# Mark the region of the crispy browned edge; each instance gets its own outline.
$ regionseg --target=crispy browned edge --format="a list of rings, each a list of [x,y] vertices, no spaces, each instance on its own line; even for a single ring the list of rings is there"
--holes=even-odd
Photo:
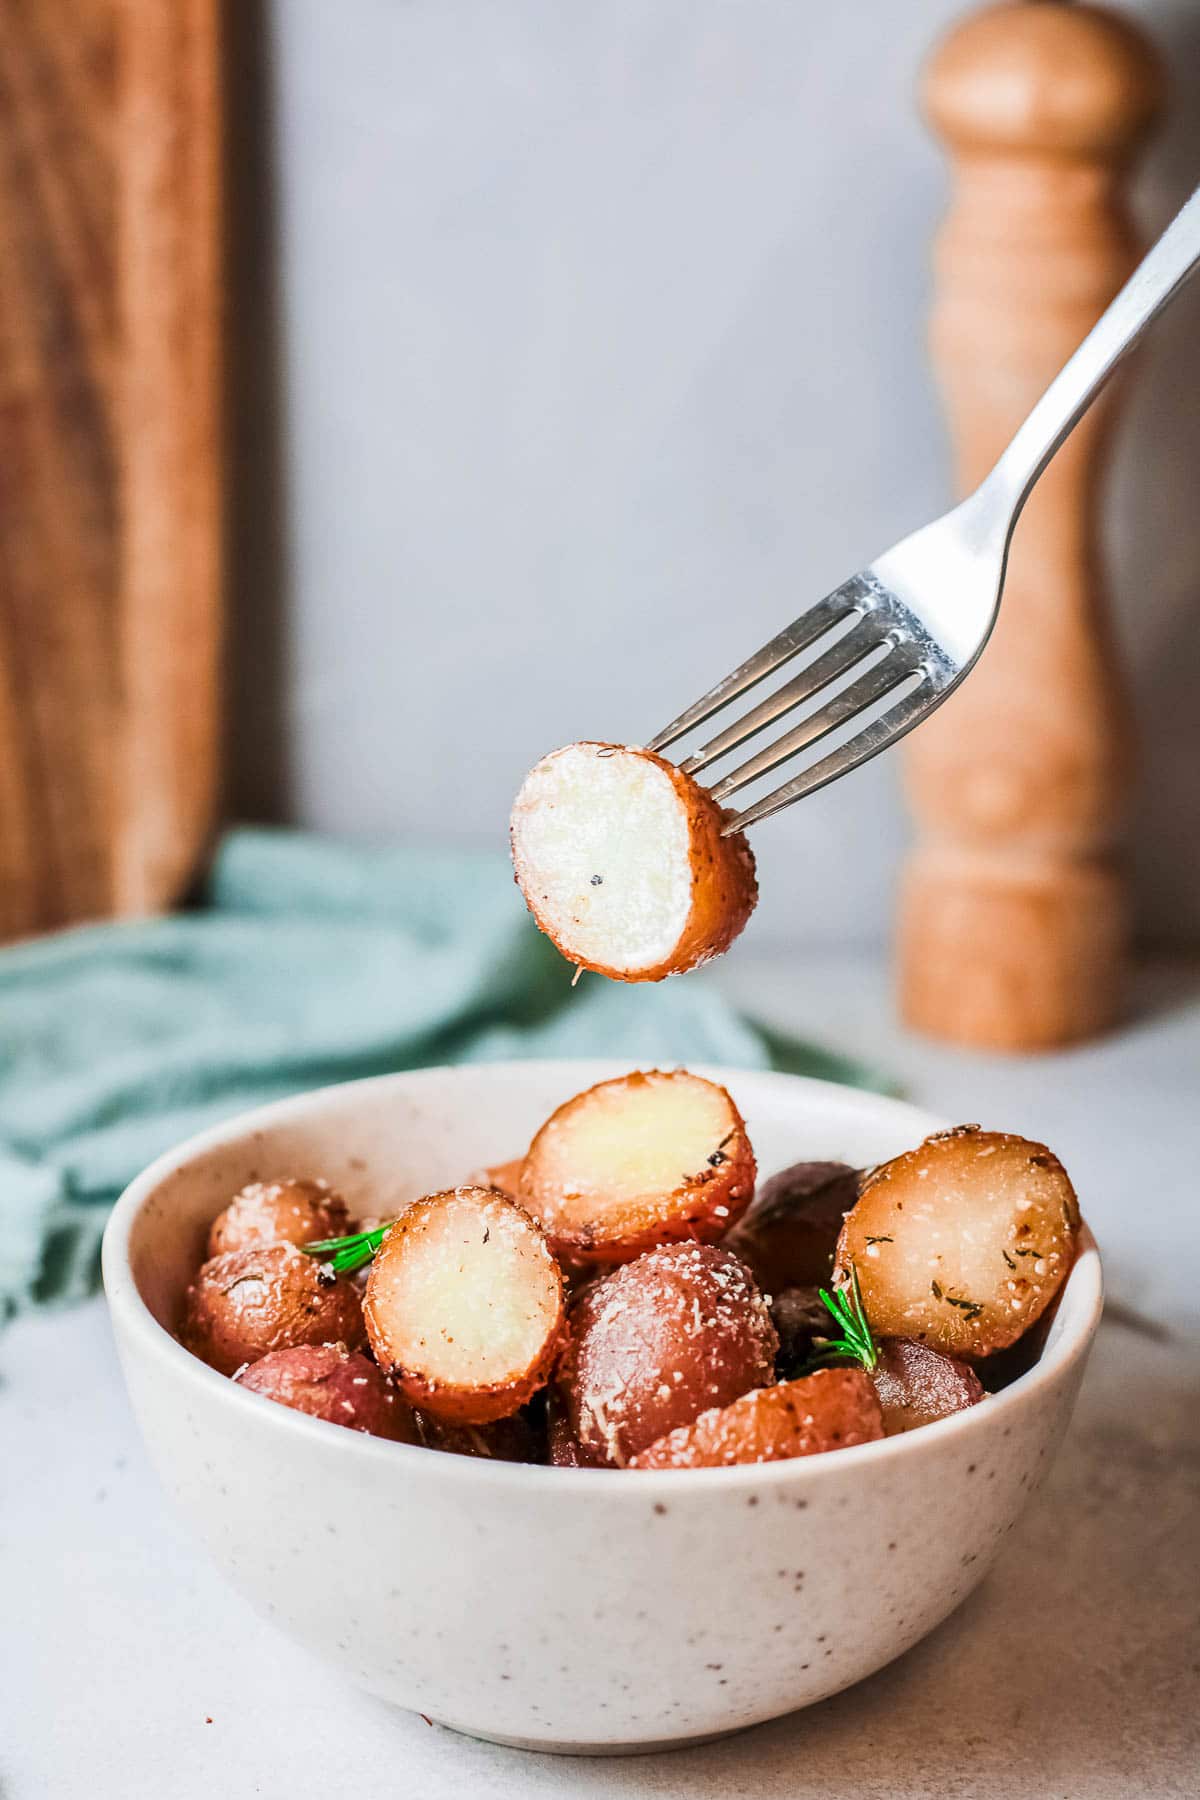
[[[562,1273],[541,1227],[523,1206],[492,1188],[459,1188],[424,1197],[410,1204],[390,1228],[373,1261],[363,1301],[363,1313],[369,1342],[376,1359],[401,1393],[415,1406],[448,1423],[483,1425],[512,1415],[547,1382],[564,1341],[566,1330],[565,1288]],[[542,1241],[557,1280],[557,1315],[537,1358],[523,1374],[509,1382],[467,1387],[427,1380],[417,1371],[403,1367],[390,1355],[386,1332],[374,1309],[372,1283],[387,1246],[399,1242],[419,1218],[449,1197],[459,1198],[470,1194],[492,1205],[509,1206]]]
[[[616,1236],[602,1236],[585,1228],[562,1232],[541,1217],[527,1179],[539,1139],[561,1115],[587,1101],[594,1091],[656,1076],[692,1073],[685,1070],[669,1071],[640,1070],[593,1085],[560,1105],[540,1127],[522,1164],[521,1189],[515,1199],[539,1221],[554,1254],[570,1269],[627,1262],[660,1244],[684,1241],[718,1243],[741,1218],[753,1200],[757,1166],[743,1116],[728,1090],[715,1081],[707,1084],[720,1090],[731,1109],[736,1136],[722,1144],[728,1161],[718,1169],[696,1172],[697,1180],[665,1197],[662,1211]],[[712,1208],[724,1204],[728,1210],[724,1216],[715,1216]],[[697,1211],[698,1198],[705,1204]]]
[[[694,779],[656,753],[637,746],[617,745],[591,740],[579,740],[582,747],[631,752],[645,757],[668,774],[686,809],[689,828],[692,899],[687,923],[669,956],[658,964],[638,971],[624,971],[574,955],[560,944],[523,882],[510,827],[510,841],[516,878],[529,910],[541,930],[573,964],[618,981],[632,983],[661,980],[669,975],[683,973],[723,953],[745,927],[758,899],[754,855],[743,832],[722,837],[722,829],[730,817]]]

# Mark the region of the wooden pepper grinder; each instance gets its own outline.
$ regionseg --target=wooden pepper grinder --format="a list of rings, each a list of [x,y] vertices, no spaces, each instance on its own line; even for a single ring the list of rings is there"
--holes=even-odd
[[[907,745],[908,788],[920,835],[903,880],[899,941],[901,1007],[908,1023],[965,1045],[1013,1050],[1044,1048],[1086,1037],[1108,1025],[1118,1007],[1127,934],[1127,892],[1119,845],[1127,798],[1131,734],[1102,592],[1098,550],[1100,482],[1112,404],[1103,397],[1076,429],[1036,487],[1016,531],[999,623],[979,665],[945,706]],[[1138,29],[1099,6],[1019,2],[986,7],[953,30],[934,55],[924,89],[929,118],[955,158],[955,196],[937,245],[932,353],[950,417],[959,487],[968,492],[983,478],[1027,412],[1128,276],[1140,253],[1125,201],[1125,170],[1159,108],[1162,82],[1157,58]]]

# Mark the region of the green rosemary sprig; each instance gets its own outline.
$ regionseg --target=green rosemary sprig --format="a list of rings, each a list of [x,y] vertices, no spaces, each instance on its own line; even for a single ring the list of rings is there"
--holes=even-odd
[[[802,1372],[807,1373],[834,1363],[851,1360],[869,1371],[877,1366],[878,1353],[864,1309],[856,1268],[851,1263],[848,1277],[831,1293],[823,1287],[818,1290],[820,1298],[840,1329],[840,1336],[833,1338],[815,1340],[821,1347],[806,1363]]]
[[[328,1261],[328,1266],[335,1275],[351,1273],[367,1265],[373,1258],[390,1227],[390,1223],[372,1230],[332,1239],[309,1243],[299,1246],[304,1253]]]

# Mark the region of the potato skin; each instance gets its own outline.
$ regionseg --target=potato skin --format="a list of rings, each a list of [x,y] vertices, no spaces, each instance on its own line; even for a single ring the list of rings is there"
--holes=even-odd
[[[624,982],[658,981],[670,975],[684,973],[725,952],[745,926],[757,902],[758,892],[754,855],[743,832],[722,837],[723,828],[732,815],[717,804],[708,791],[666,759],[647,749],[588,740],[564,750],[593,749],[598,755],[619,752],[636,755],[662,770],[670,779],[687,817],[691,879],[691,907],[684,926],[669,953],[658,963],[630,971],[584,957],[560,938],[525,870],[520,847],[519,816],[525,789],[517,797],[510,834],[516,879],[536,924],[572,964]],[[537,769],[565,751],[557,751],[542,759]]]
[[[252,1182],[242,1189],[211,1224],[208,1242],[209,1259],[258,1244],[286,1241],[299,1245],[347,1235],[351,1228],[346,1202],[323,1181],[290,1179],[267,1182]]]
[[[763,1290],[773,1295],[786,1288],[813,1288],[830,1283],[837,1242],[845,1217],[857,1200],[861,1174],[847,1164],[832,1162],[799,1162],[777,1173],[760,1187],[751,1206],[724,1242],[750,1266]]]
[[[233,1378],[240,1386],[280,1404],[349,1429],[414,1445],[422,1443],[415,1413],[367,1357],[340,1344],[298,1346],[271,1352],[237,1372]]]
[[[764,1301],[746,1266],[725,1249],[693,1243],[658,1246],[586,1288],[573,1305],[570,1317],[570,1341],[555,1377],[570,1433],[586,1461],[621,1467],[636,1453],[708,1407],[722,1405],[772,1378],[777,1337]]]
[[[203,1263],[187,1292],[180,1340],[187,1348],[219,1372],[230,1376],[245,1363],[253,1363],[270,1352],[300,1346],[342,1342],[352,1349],[361,1349],[366,1340],[359,1294],[344,1276],[330,1280],[319,1262],[288,1242],[278,1242],[227,1253]]]
[[[836,1368],[750,1392],[725,1407],[710,1409],[633,1457],[630,1469],[684,1469],[766,1463],[832,1451],[883,1437],[882,1413],[873,1385],[863,1370]]]
[[[917,1339],[952,1357],[983,1358],[1016,1342],[1053,1301],[1073,1261],[1080,1216],[1075,1192],[1061,1163],[1045,1145],[1014,1135],[965,1126],[931,1136],[923,1144],[872,1171],[842,1229],[835,1262],[839,1274],[856,1269],[866,1313],[876,1336]],[[962,1276],[964,1265],[972,1271],[969,1283]]]
[[[714,802],[709,792],[674,765],[648,751],[641,752],[667,770],[687,810],[691,840],[692,906],[686,927],[669,958],[652,970],[620,975],[602,968],[596,972],[614,974],[617,979],[659,980],[668,975],[687,972],[724,953],[744,929],[757,903],[758,891],[754,856],[744,832],[721,836],[731,814]]]
[[[833,1319],[821,1299],[817,1288],[810,1286],[791,1286],[778,1289],[768,1297],[769,1310],[779,1338],[777,1369],[781,1378],[813,1354],[815,1336],[828,1337],[835,1331]]]
[[[881,1405],[885,1435],[897,1435],[951,1415],[981,1401],[985,1390],[971,1365],[948,1356],[919,1341],[893,1338],[877,1342],[878,1363],[870,1373]]]
[[[517,1203],[495,1190],[470,1187],[422,1198],[410,1204],[391,1226],[370,1267],[363,1306],[366,1330],[374,1356],[405,1396],[422,1412],[451,1425],[484,1426],[514,1415],[546,1383],[561,1349],[566,1326],[565,1288],[562,1276],[538,1223]],[[437,1379],[405,1357],[397,1337],[387,1286],[390,1260],[404,1255],[407,1236],[422,1229],[442,1202],[465,1200],[481,1207],[481,1217],[500,1208],[516,1216],[541,1248],[547,1272],[552,1275],[557,1310],[536,1359],[521,1372],[506,1372],[504,1381],[457,1384]],[[431,1320],[434,1329],[444,1321]]]
[[[728,1111],[729,1132],[697,1171],[680,1171],[680,1184],[673,1192],[648,1196],[642,1204],[627,1203],[622,1209],[598,1195],[595,1215],[582,1221],[570,1217],[560,1195],[543,1178],[542,1148],[577,1109],[609,1097],[679,1079],[701,1081],[686,1071],[647,1070],[599,1083],[561,1105],[538,1131],[523,1162],[518,1200],[541,1224],[558,1259],[569,1272],[631,1261],[657,1245],[674,1241],[715,1242],[722,1239],[752,1201],[757,1167],[742,1115],[726,1089],[706,1083],[724,1098]],[[577,1197],[569,1196],[570,1211],[578,1210]]]

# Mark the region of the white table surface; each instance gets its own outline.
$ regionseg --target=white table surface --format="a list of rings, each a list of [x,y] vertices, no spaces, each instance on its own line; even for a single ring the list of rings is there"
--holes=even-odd
[[[121,1388],[103,1303],[19,1322],[0,1339],[0,1797],[4,1800],[237,1800],[250,1795],[486,1800],[493,1796],[673,1797],[772,1800],[968,1795],[973,1800],[1151,1800],[1200,1792],[1200,1213],[1196,1178],[1200,1112],[1200,969],[1166,965],[1146,974],[1136,1014],[1120,1035],[1078,1051],[1023,1061],[973,1056],[909,1038],[890,1019],[883,966],[845,958],[790,965],[745,955],[728,961],[720,978],[760,1015],[893,1071],[910,1096],[947,1115],[1043,1137],[1065,1160],[1105,1254],[1111,1306],[1069,1439],[1052,1476],[985,1585],[933,1636],[868,1683],[806,1712],[704,1748],[653,1757],[590,1760],[532,1756],[465,1740],[342,1686],[229,1592],[172,1514],[149,1471]]]

